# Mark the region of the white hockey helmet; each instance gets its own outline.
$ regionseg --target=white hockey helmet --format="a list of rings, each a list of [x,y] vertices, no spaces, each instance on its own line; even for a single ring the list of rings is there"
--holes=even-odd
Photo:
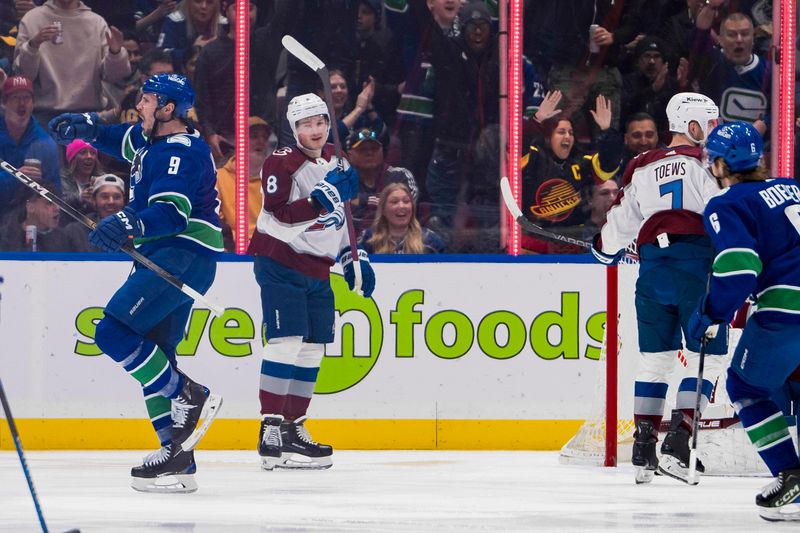
[[[324,100],[317,95],[312,93],[308,93],[292,98],[288,105],[286,116],[293,132],[295,140],[299,143],[296,127],[297,122],[305,118],[311,117],[319,115],[324,115],[328,120],[328,132],[330,129],[330,118],[327,105]]]
[[[669,128],[671,132],[683,134],[697,144],[704,144],[709,132],[716,124],[709,129],[708,125],[710,121],[716,121],[719,117],[719,110],[713,100],[699,93],[684,92],[675,94],[670,100],[666,108],[666,113],[669,123]],[[695,139],[689,132],[689,124],[693,121],[697,122],[705,134],[702,139]]]

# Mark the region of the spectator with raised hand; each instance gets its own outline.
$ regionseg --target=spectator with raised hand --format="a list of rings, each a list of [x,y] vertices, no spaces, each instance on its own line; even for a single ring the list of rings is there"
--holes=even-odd
[[[620,143],[616,142],[601,143],[601,150],[596,153],[585,153],[577,147],[572,123],[558,108],[561,98],[560,91],[552,91],[547,93],[535,116],[535,123],[540,132],[522,160],[522,211],[532,222],[557,232],[579,237],[588,215],[587,205],[588,189],[593,183],[607,181],[616,175],[622,154]],[[612,120],[611,102],[601,95],[596,98],[596,107],[591,113],[599,130],[603,132],[610,129]],[[563,252],[564,249],[526,234],[522,241],[523,248],[533,253],[546,253]]]
[[[134,12],[135,26],[136,31],[145,42],[157,42],[161,26],[165,18],[175,10],[178,4],[177,0],[137,0],[136,7],[136,11]]]
[[[80,211],[87,212],[94,208],[94,197],[92,187],[93,177],[105,174],[98,157],[98,151],[90,144],[80,139],[76,139],[66,146],[66,156],[67,166],[61,178],[61,186],[63,190],[63,198],[66,202]]]
[[[74,111],[102,110],[105,106],[101,81],[115,82],[131,74],[127,52],[123,47],[123,33],[115,27],[109,27],[101,17],[94,13],[79,0],[48,0],[44,5],[31,9],[21,20],[15,50],[15,68],[17,72],[33,80],[36,104],[35,111],[37,117],[43,124],[58,113]]]
[[[13,76],[6,79],[2,86],[1,100],[6,112],[0,117],[0,157],[36,181],[45,180],[55,184],[55,191],[60,192],[59,165],[57,148],[54,142],[33,117],[34,99],[33,85],[30,80],[22,76]],[[12,206],[25,186],[8,173],[0,172],[0,213],[6,213]]]
[[[371,227],[367,229],[360,241],[360,245],[369,253],[388,254],[411,254],[444,253],[447,246],[440,236],[430,229],[422,227],[416,216],[416,198],[411,189],[404,182],[395,182],[387,185],[381,192],[374,221]]]
[[[248,210],[248,238],[252,238],[263,203],[262,181],[261,170],[265,161],[270,154],[269,138],[273,130],[266,121],[259,117],[251,116],[249,120],[249,155],[247,204]],[[220,217],[225,248],[229,252],[235,252],[236,202],[236,172],[235,157],[231,157],[223,167],[217,169],[217,189],[220,202]]]
[[[647,113],[654,117],[659,131],[668,131],[668,124],[665,109],[669,99],[681,89],[676,78],[670,74],[670,68],[667,45],[658,37],[648,36],[639,41],[635,49],[636,66],[635,71],[628,74],[623,78],[622,111],[623,120],[634,113],[643,112]],[[688,69],[688,63],[687,59],[681,59],[679,68],[685,82],[685,74]]]
[[[123,34],[123,46],[126,50],[128,54],[131,71],[129,75],[122,79],[115,82],[103,82],[103,86],[104,94],[107,100],[107,107],[103,112],[98,113],[102,121],[108,123],[120,122],[120,111],[122,102],[126,97],[135,96],[141,86],[141,73],[139,69],[142,58],[140,42],[136,34],[127,29]]]
[[[772,70],[771,63],[753,52],[754,42],[754,30],[753,23],[749,16],[743,13],[730,13],[722,19],[718,36],[720,48],[714,46],[711,27],[717,10],[722,6],[724,0],[709,0],[700,12],[696,20],[697,33],[694,41],[696,45],[693,51],[692,62],[710,58],[710,67],[699,76],[698,82],[701,93],[710,97],[719,107],[720,119],[727,122],[736,121],[750,122],[763,135],[767,134],[770,114]]]
[[[575,123],[581,132],[591,130],[596,134],[596,126],[590,123],[588,111],[593,97],[601,93],[612,101],[612,125],[616,130],[620,124],[622,79],[618,65],[625,46],[635,39],[640,29],[643,0],[628,0],[624,2],[612,0],[537,0],[531,3],[536,9],[526,9],[525,33],[527,40],[526,46],[536,50],[546,63],[552,65],[549,72],[548,89],[561,91],[563,98],[562,104],[565,115]]]
[[[354,130],[364,128],[377,132],[379,136],[384,137],[387,133],[385,124],[374,108],[372,102],[375,90],[375,80],[371,78],[365,83],[354,104],[350,103],[350,93],[347,81],[344,74],[341,70],[335,69],[329,72],[333,106],[340,139],[344,139]],[[333,139],[331,131],[329,142]],[[319,96],[324,97],[320,89]]]
[[[122,211],[126,204],[126,185],[123,179],[113,174],[104,174],[93,177],[90,188],[93,199],[93,209],[85,214],[92,220],[96,222]],[[103,252],[106,251],[92,246],[89,242],[89,234],[91,230],[80,221],[71,221],[63,229],[70,243],[71,251],[90,252]]]
[[[29,11],[43,4],[45,0],[13,0],[14,5],[16,13],[17,21],[21,20],[24,15]]]
[[[183,56],[192,45],[203,46],[216,39],[220,32],[220,27],[224,19],[220,11],[220,0],[182,0],[163,22],[156,46],[171,52],[175,64],[181,64]]]

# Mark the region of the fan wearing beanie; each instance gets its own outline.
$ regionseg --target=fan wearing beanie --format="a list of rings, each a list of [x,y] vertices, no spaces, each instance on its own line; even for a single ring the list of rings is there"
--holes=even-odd
[[[90,144],[80,139],[76,139],[66,146],[66,167],[61,177],[61,182],[64,200],[72,206],[83,212],[93,209],[94,205],[91,184],[94,177],[105,173],[98,159],[97,149]]]

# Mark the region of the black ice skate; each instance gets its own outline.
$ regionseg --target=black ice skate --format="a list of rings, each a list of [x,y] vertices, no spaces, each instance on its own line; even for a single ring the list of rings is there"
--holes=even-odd
[[[275,467],[291,469],[325,469],[332,466],[332,456],[333,450],[331,446],[314,442],[304,424],[306,417],[304,416],[292,422],[283,422],[280,428],[282,443],[282,459]]]
[[[663,474],[688,484],[690,451],[689,446],[690,432],[681,423],[684,419],[684,413],[676,408],[672,413],[669,430],[662,444],[661,451],[661,457],[658,469]],[[701,461],[697,459],[696,470],[699,474],[704,472],[704,467]]]
[[[258,452],[262,462],[262,469],[267,470],[273,470],[277,464],[281,461],[282,453],[281,425],[283,421],[283,417],[279,415],[264,415],[261,422],[258,446]]]
[[[216,416],[222,403],[222,396],[211,394],[208,389],[184,375],[185,380],[183,388],[178,397],[172,400],[171,408],[172,425],[171,432],[172,442],[185,451],[191,451],[205,434],[213,420]],[[200,419],[204,419],[202,425],[198,425]]]
[[[759,515],[764,519],[770,521],[800,521],[800,469],[781,471],[773,482],[762,490],[755,498],[759,511]]]
[[[198,488],[194,478],[196,467],[192,451],[185,452],[171,443],[145,457],[142,465],[131,469],[132,482],[131,486],[136,490],[142,492],[169,493],[188,493],[195,492]]]
[[[650,483],[655,475],[659,462],[656,453],[657,433],[652,422],[647,420],[639,420],[636,424],[636,428],[634,434],[634,443],[632,449],[632,461],[635,471],[635,478],[636,484]]]

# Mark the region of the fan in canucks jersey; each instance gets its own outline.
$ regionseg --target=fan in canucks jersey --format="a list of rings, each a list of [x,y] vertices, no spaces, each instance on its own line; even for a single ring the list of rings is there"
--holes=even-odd
[[[130,243],[151,260],[197,291],[205,293],[214,281],[217,255],[223,250],[216,189],[216,172],[209,148],[192,126],[187,114],[194,103],[194,92],[185,76],[159,73],[143,83],[141,101],[136,105],[142,121],[136,125],[100,125],[95,113],[61,114],[48,124],[58,143],[66,144],[77,138],[90,142],[101,150],[131,163],[130,204],[122,211],[101,220],[90,236],[91,244],[108,251],[116,251]],[[196,468],[192,450],[219,408],[222,399],[178,370],[175,350],[182,337],[192,304],[190,298],[148,269],[138,266],[104,308],[104,317],[97,325],[95,340],[98,346],[141,384],[148,413],[163,447],[146,457],[143,465],[132,469],[133,487],[138,490],[156,492],[190,492],[197,489],[193,476]],[[198,426],[201,416],[205,422]]]
[[[689,322],[689,335],[701,340],[710,325],[728,322],[742,302],[750,295],[755,295],[755,311],[747,322],[727,373],[727,391],[750,438],[775,479],[756,496],[756,504],[762,517],[768,520],[800,520],[800,459],[794,446],[782,411],[771,398],[800,364],[800,189],[796,180],[788,178],[768,179],[767,170],[761,165],[762,139],[754,127],[744,122],[735,122],[714,128],[706,147],[712,172],[727,189],[710,200],[704,211],[705,227],[714,244],[715,254],[708,291]]]

